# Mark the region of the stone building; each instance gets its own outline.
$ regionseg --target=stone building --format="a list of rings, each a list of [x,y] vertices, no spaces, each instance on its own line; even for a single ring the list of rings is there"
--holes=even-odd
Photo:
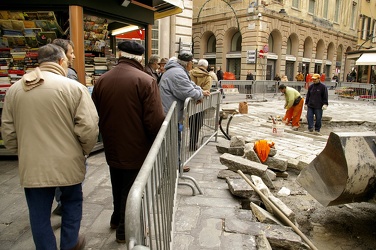
[[[286,75],[291,82],[299,69],[306,73],[325,73],[328,80],[333,74],[337,74],[342,81],[346,75],[341,72],[346,72],[355,65],[355,60],[347,60],[346,53],[357,49],[360,6],[359,2],[368,0],[268,0],[264,1],[258,0],[241,1],[237,0],[194,0],[193,9],[193,47],[195,58],[206,58],[211,65],[221,66],[223,70],[234,73],[237,79],[245,79],[247,70],[251,70],[258,80],[269,80],[274,78],[275,74]]]

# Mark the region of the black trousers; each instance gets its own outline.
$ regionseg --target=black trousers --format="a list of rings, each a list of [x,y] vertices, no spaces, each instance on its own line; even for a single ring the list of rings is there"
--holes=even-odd
[[[114,208],[113,213],[111,217],[111,223],[118,226],[117,233],[116,231],[117,236],[120,235],[124,235],[125,231],[125,210],[127,197],[132,185],[133,185],[134,181],[138,175],[139,169],[131,170],[126,169],[122,169],[110,167],[110,175],[112,187],[113,200],[113,204]]]
[[[200,112],[193,115],[189,118],[190,136],[189,150],[194,151],[197,149],[197,143],[199,138],[199,134],[200,130],[203,125],[204,116],[204,112]]]

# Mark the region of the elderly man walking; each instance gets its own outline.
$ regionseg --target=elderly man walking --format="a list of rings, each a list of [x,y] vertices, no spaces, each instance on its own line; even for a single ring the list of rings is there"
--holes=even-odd
[[[118,49],[121,50],[118,65],[100,77],[94,87],[92,97],[99,114],[99,126],[103,141],[106,160],[109,166],[112,187],[113,203],[113,212],[110,221],[110,227],[116,230],[116,241],[119,243],[125,243],[125,210],[127,197],[133,183],[149,151],[165,117],[163,110],[156,79],[144,72],[141,63],[145,49],[142,45],[135,41],[126,41],[118,44]]]
[[[18,153],[19,163],[19,172],[21,184],[24,188],[26,199],[28,205],[31,228],[36,249],[57,249],[57,245],[50,219],[51,210],[56,188],[60,187],[61,193],[62,213],[60,249],[82,249],[85,244],[85,239],[79,235],[82,212],[83,197],[81,184],[84,179],[86,170],[85,163],[85,155],[89,154],[97,141],[98,131],[98,116],[87,88],[76,81],[66,77],[68,68],[68,60],[63,50],[56,45],[48,44],[38,49],[38,61],[40,66],[33,71],[24,75],[21,79],[12,85],[6,94],[2,117],[2,136],[7,149]]]

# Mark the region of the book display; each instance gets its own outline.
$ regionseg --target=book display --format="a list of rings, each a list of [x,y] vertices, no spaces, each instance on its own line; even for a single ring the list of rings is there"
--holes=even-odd
[[[63,32],[57,20],[53,11],[36,11],[32,12],[10,11],[5,11],[1,10],[0,13],[0,115],[1,113],[4,100],[7,91],[12,84],[22,78],[25,73],[32,70],[38,66],[38,48],[48,43],[51,43],[54,39],[62,36]],[[0,145],[2,145],[2,141],[0,136]]]
[[[109,45],[108,36],[108,20],[103,18],[98,17],[89,15],[84,15],[84,38],[85,60],[85,71],[86,77],[85,81],[87,86],[93,85],[100,75],[108,71],[108,57],[110,56],[108,52]]]

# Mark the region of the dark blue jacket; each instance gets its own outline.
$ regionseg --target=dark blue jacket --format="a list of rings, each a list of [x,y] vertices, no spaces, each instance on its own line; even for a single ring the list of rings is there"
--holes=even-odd
[[[305,103],[308,107],[315,108],[319,108],[321,109],[323,105],[328,105],[328,91],[326,85],[320,82],[320,83],[310,85],[306,96]]]

